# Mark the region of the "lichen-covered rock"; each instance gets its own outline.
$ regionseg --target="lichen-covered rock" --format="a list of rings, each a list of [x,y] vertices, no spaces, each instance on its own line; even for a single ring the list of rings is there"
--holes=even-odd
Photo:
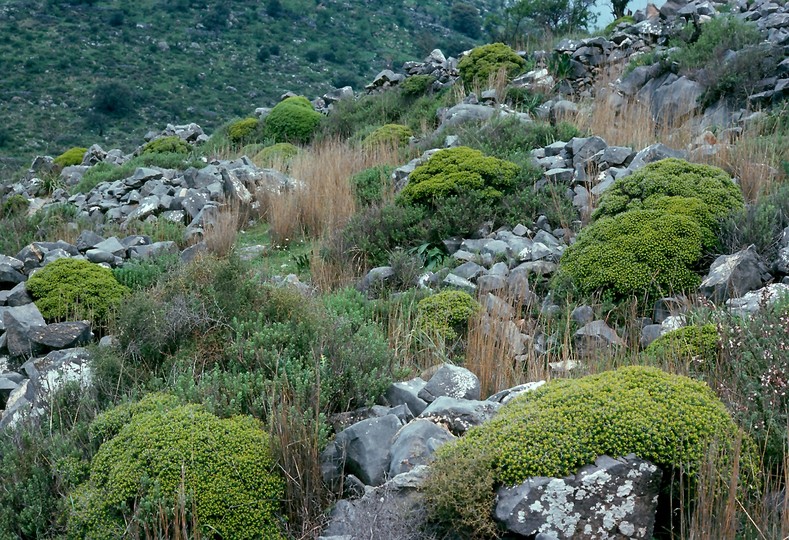
[[[728,299],[742,296],[746,293],[759,288],[771,278],[766,266],[756,251],[756,247],[752,245],[737,253],[730,255],[723,255],[717,258],[713,263],[708,274],[701,283],[700,292],[712,300],[720,302]]]
[[[417,466],[428,464],[433,453],[443,444],[455,438],[447,429],[429,420],[420,419],[409,423],[398,432],[393,439],[390,451],[391,457],[388,473],[390,478],[411,470]]]
[[[481,388],[479,379],[470,371],[464,368],[445,363],[430,379],[423,389],[419,392],[418,396],[428,403],[431,403],[441,396],[446,396],[457,399],[474,400],[479,400]]]

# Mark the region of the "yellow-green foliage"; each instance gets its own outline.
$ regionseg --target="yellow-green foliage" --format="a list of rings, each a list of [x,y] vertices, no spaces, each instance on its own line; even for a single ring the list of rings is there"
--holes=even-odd
[[[54,159],[54,163],[62,168],[75,165],[79,165],[82,163],[84,155],[88,149],[83,147],[73,147],[63,153]]]
[[[426,488],[428,504],[435,518],[461,526],[473,526],[480,521],[480,512],[490,516],[495,494],[491,491],[481,494],[473,487],[446,492],[449,485],[473,486],[493,472],[493,485],[516,485],[534,476],[563,477],[594,461],[599,455],[622,456],[632,453],[667,470],[681,466],[691,480],[714,442],[728,449],[741,433],[725,407],[706,384],[649,367],[634,366],[573,380],[556,380],[507,404],[492,420],[470,431],[462,438],[439,449]],[[743,465],[752,464],[751,446],[746,440]]]
[[[71,319],[87,319],[98,325],[104,325],[111,311],[129,291],[126,287],[118,283],[110,270],[87,261],[68,258],[63,258],[54,261],[32,275],[26,284],[27,288],[44,318],[56,321]]]
[[[475,84],[487,85],[490,75],[496,75],[501,69],[505,69],[509,79],[522,71],[526,63],[514,50],[502,43],[495,43],[474,48],[469,54],[460,60],[458,67],[463,82],[468,86]]]
[[[255,132],[259,126],[259,119],[251,117],[232,122],[227,128],[228,136],[232,143],[239,144],[249,142]]]
[[[387,124],[378,128],[365,138],[362,145],[369,148],[383,145],[394,146],[398,147],[407,145],[410,137],[414,134],[410,128],[404,125],[396,124]]]
[[[436,199],[467,192],[473,190],[494,201],[502,196],[504,192],[513,188],[516,178],[520,171],[520,167],[514,163],[485,155],[478,150],[467,147],[457,147],[439,151],[432,155],[428,161],[415,169],[409,177],[408,183],[400,193],[400,201],[431,206]]]
[[[715,250],[717,242],[716,230],[719,222],[711,211],[710,206],[697,197],[668,196],[660,195],[652,195],[643,201],[643,210],[654,210],[666,214],[682,215],[693,219],[701,226],[703,249],[708,252]]]
[[[436,80],[432,75],[415,75],[407,78],[398,86],[403,95],[410,97],[416,97],[424,95],[431,87]]]
[[[152,140],[144,145],[141,153],[144,155],[147,154],[167,154],[171,153],[180,154],[188,154],[191,150],[191,146],[184,140],[177,136],[169,136]]]
[[[299,152],[298,147],[290,143],[276,143],[276,144],[263,148],[256,154],[255,159],[265,166],[269,166],[273,164],[288,164]]]
[[[30,205],[30,201],[21,194],[15,194],[10,196],[4,201],[0,207],[0,218],[9,218],[22,215],[23,213],[27,211]]]
[[[464,333],[469,319],[480,310],[479,304],[467,293],[457,290],[446,290],[420,300],[417,305],[417,327],[424,332],[433,336],[437,335],[448,341],[452,341]]]
[[[636,210],[610,217],[604,218],[581,230],[575,243],[566,250],[561,259],[557,279],[560,283],[568,277],[585,295],[600,291],[610,293],[616,301],[635,295],[642,299],[645,295],[654,298],[660,295],[696,288],[701,281],[693,269],[702,256],[702,231],[700,225],[693,219],[683,215],[666,214],[652,210]]]
[[[718,334],[717,327],[713,324],[707,324],[702,326],[688,326],[667,333],[660,337],[649,345],[644,352],[646,356],[661,360],[680,361],[692,361],[698,368],[710,367],[716,363],[718,350]]]
[[[72,500],[68,529],[70,538],[114,539],[123,537],[130,521],[156,530],[160,508],[171,514],[176,511],[179,494],[184,498],[188,524],[194,519],[205,537],[229,539],[280,538],[276,516],[283,493],[283,482],[275,472],[267,434],[263,431],[259,422],[251,417],[217,418],[198,405],[178,405],[172,397],[154,394],[133,405],[127,405],[99,416],[91,427],[92,434],[104,440],[92,461],[89,480],[77,489]]]
[[[726,172],[717,167],[707,165],[693,164],[683,160],[671,158],[649,164],[632,174],[617,180],[602,196],[598,207],[593,215],[595,219],[607,216],[612,216],[629,210],[642,208],[645,202],[652,196],[660,196],[697,198],[707,205],[714,220],[727,216],[732,210],[741,209],[745,203],[740,189]]]
[[[287,142],[306,143],[311,139],[321,120],[321,114],[314,110],[311,103],[301,95],[287,98],[276,105],[265,119],[265,129],[266,135],[272,138],[277,142]]]

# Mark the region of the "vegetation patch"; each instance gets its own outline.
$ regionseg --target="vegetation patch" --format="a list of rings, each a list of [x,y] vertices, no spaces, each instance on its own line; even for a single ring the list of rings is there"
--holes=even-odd
[[[309,142],[321,122],[321,114],[314,110],[313,106],[305,97],[297,96],[287,98],[276,105],[265,119],[265,134],[277,142],[305,143]]]
[[[481,309],[479,304],[467,293],[459,290],[446,290],[420,300],[417,306],[417,327],[426,334],[430,336],[438,336],[448,342],[452,342],[460,336],[465,334],[469,319]]]
[[[145,144],[142,149],[141,154],[189,154],[191,151],[191,146],[184,140],[177,136],[169,136],[155,139]]]
[[[58,156],[53,160],[55,164],[62,168],[70,166],[79,165],[82,163],[84,155],[88,149],[83,147],[73,147]]]
[[[664,360],[683,361],[693,364],[694,370],[708,369],[716,365],[718,353],[718,331],[715,324],[706,324],[702,326],[694,325],[681,328],[667,333],[655,340],[643,352],[648,357]]]
[[[260,122],[257,118],[252,117],[241,119],[231,123],[227,128],[227,133],[229,138],[232,143],[237,145],[250,143],[253,142],[254,135],[258,131]]]
[[[380,127],[375,130],[363,140],[362,145],[368,148],[372,148],[383,145],[387,146],[398,147],[407,145],[409,140],[413,133],[408,126],[397,124],[387,124]]]
[[[458,69],[462,80],[468,88],[476,84],[486,87],[491,76],[495,76],[503,69],[508,79],[522,72],[527,63],[510,47],[502,43],[495,43],[474,48],[468,55],[462,58],[458,64]]]

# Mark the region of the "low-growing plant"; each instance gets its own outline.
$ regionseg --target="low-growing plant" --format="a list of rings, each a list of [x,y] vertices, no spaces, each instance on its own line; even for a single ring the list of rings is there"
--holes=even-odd
[[[648,359],[686,365],[689,372],[693,372],[702,374],[716,368],[718,353],[718,331],[715,324],[706,324],[701,326],[695,325],[685,327],[666,333],[654,341],[644,350],[644,354]]]
[[[100,327],[106,325],[111,314],[118,306],[129,290],[117,281],[110,270],[87,261],[68,258],[62,258],[51,263],[31,276],[27,283],[27,288],[45,319],[53,321],[62,321],[70,318],[87,319]]]
[[[705,67],[711,69],[716,69],[726,52],[730,50],[737,51],[748,45],[758,44],[762,38],[755,24],[730,15],[716,17],[701,26],[701,30],[696,40],[688,43],[680,43],[678,48],[671,56],[671,61],[676,62],[680,65],[680,69],[688,71]]]
[[[293,159],[299,152],[299,148],[291,143],[278,143],[264,147],[255,155],[254,159],[265,167],[269,167],[275,165],[287,167]]]
[[[363,147],[371,148],[382,145],[398,147],[407,145],[409,140],[413,133],[408,126],[397,124],[387,124],[378,128],[368,135],[362,142]]]
[[[469,88],[476,84],[485,86],[492,75],[496,75],[500,70],[504,70],[509,78],[520,73],[526,64],[525,60],[509,47],[502,43],[495,43],[474,48],[468,55],[463,57],[458,64],[458,68],[462,81]]]
[[[362,171],[358,173],[351,178],[351,183],[354,188],[357,202],[357,205],[361,208],[376,204],[382,204],[385,198],[392,190],[392,184],[391,175],[394,169],[392,166],[384,165],[380,165]]]
[[[112,273],[119,283],[134,291],[146,289],[155,285],[160,278],[175,268],[179,262],[179,257],[176,255],[167,255],[148,259],[134,260],[126,262],[123,266],[117,267],[112,269]]]
[[[184,140],[177,136],[168,136],[155,139],[145,144],[142,148],[141,154],[189,154],[191,151],[191,146]]]
[[[417,326],[421,331],[430,336],[438,336],[446,342],[452,342],[466,333],[468,322],[480,309],[479,305],[468,293],[458,290],[445,290],[420,300],[417,306]]]
[[[315,111],[311,103],[304,97],[299,96],[287,98],[276,105],[265,119],[265,134],[277,142],[305,143],[311,140],[321,121],[321,114]]]
[[[84,155],[88,149],[83,147],[73,147],[58,156],[54,159],[54,163],[61,168],[75,165],[79,165],[82,163]]]
[[[398,86],[403,95],[409,97],[419,97],[427,93],[431,89],[433,84],[437,80],[432,75],[415,75],[407,78]]]
[[[238,145],[251,143],[255,134],[259,129],[259,120],[253,117],[241,119],[231,123],[227,128],[227,133],[231,142]]]
[[[30,201],[21,194],[15,194],[10,196],[4,201],[0,207],[0,219],[6,219],[24,215],[27,211],[30,205]]]

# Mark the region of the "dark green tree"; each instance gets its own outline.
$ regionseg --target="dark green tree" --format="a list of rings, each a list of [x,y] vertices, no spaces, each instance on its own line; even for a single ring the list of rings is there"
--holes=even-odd
[[[450,16],[450,24],[453,29],[466,35],[474,39],[479,38],[481,34],[481,19],[478,10],[474,6],[464,2],[460,2],[453,4]]]
[[[625,16],[625,11],[628,4],[630,0],[611,0],[611,7],[613,16],[615,20]]]

